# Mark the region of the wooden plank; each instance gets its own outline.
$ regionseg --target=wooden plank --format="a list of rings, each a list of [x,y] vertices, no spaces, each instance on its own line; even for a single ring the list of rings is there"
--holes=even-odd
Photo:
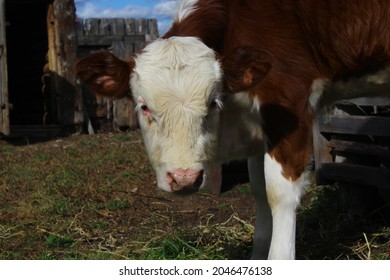
[[[56,75],[60,66],[59,57],[57,52],[57,48],[55,26],[55,20],[53,6],[51,3],[48,8],[47,19],[48,41],[48,51],[47,56],[49,68],[50,78],[50,84],[51,106],[52,110],[51,114],[52,114],[53,121],[58,122],[61,118],[59,114],[58,107],[58,98],[56,90],[56,84],[57,80]]]
[[[86,46],[107,47],[111,45],[113,41],[122,41],[126,40],[131,43],[138,42],[144,42],[145,40],[145,36],[143,35],[126,36],[126,37],[119,35],[111,35],[105,36],[93,35],[91,36],[79,37],[78,40],[78,45],[84,47],[82,46]]]
[[[154,40],[158,38],[159,37],[158,24],[157,19],[148,19],[148,32],[149,36],[148,40]]]
[[[390,129],[388,129],[390,126],[390,118],[373,116],[331,116],[328,122],[321,122],[319,125],[319,131],[326,133],[347,134],[356,135],[366,135],[379,136],[390,137]]]
[[[136,18],[135,20],[134,18],[135,24],[135,34],[138,35],[143,35],[148,34],[148,30],[147,28],[148,24],[148,20],[144,18]]]
[[[111,20],[111,34],[117,36],[124,36],[125,34],[125,26],[124,19],[122,18],[114,18],[112,19]]]
[[[128,52],[128,53],[133,54],[135,51],[134,42],[137,42],[134,40],[132,40],[132,38],[128,36],[125,36],[123,42],[125,47]]]
[[[84,23],[83,19],[77,19],[76,22],[76,32],[78,40],[84,37],[85,36],[84,31]]]
[[[313,148],[315,164],[316,184],[318,185],[322,185],[326,183],[326,179],[321,177],[321,173],[320,171],[323,163],[332,162],[333,162],[333,158],[331,152],[330,154],[331,150],[326,144],[327,144],[327,139],[323,136],[319,130],[319,126],[318,124],[321,120],[317,118],[313,125]],[[319,118],[321,117],[320,115]]]
[[[135,112],[135,105],[133,99],[129,96],[125,96],[125,97],[118,99],[113,100],[113,106],[114,124],[116,128],[124,127],[128,127],[132,129],[134,129],[138,127],[138,119]]]
[[[358,98],[347,100],[342,100],[335,103],[337,104],[349,105],[368,106],[390,106],[390,97],[361,97],[363,98]],[[390,91],[389,94],[390,96]]]
[[[145,41],[138,41],[134,42],[134,52],[138,52],[142,50],[143,49],[145,45]]]
[[[114,124],[116,128],[124,127],[128,127],[133,129],[138,127],[138,120],[135,113],[135,105],[133,100],[129,95],[124,97],[113,101],[113,108]],[[127,61],[131,58],[132,53],[127,50],[129,50],[128,46],[125,46],[124,42],[120,41],[114,41],[111,47],[111,52],[119,58],[123,60]]]
[[[107,18],[103,18],[99,20],[99,30],[98,34],[101,36],[107,36],[111,35],[111,19]]]
[[[351,141],[337,140],[332,140],[328,143],[328,147],[334,149],[336,153],[340,152],[357,154],[360,155],[366,155],[380,157],[390,157],[390,146],[380,145],[374,144],[360,143]]]
[[[328,179],[329,183],[334,182],[342,182],[356,184],[361,185],[374,186],[376,187],[390,189],[390,171],[389,169],[364,166],[342,163],[323,163],[320,171],[322,177]]]
[[[136,35],[135,19],[133,18],[128,18],[126,19],[125,20],[125,34],[128,35]]]
[[[9,110],[8,89],[8,81],[7,58],[6,35],[6,30],[5,7],[5,0],[0,0],[0,133],[5,135],[9,135],[10,131],[9,122]]]
[[[122,60],[127,61],[129,60],[132,54],[129,50],[125,45],[123,41],[113,41],[113,42],[109,49],[115,56]]]
[[[88,36],[99,35],[99,27],[100,19],[96,18],[86,18],[84,24],[84,32],[85,36]]]
[[[56,89],[60,118],[63,125],[81,125],[84,121],[84,113],[81,86],[76,83],[76,75],[74,66],[77,60],[77,45],[75,4],[73,0],[55,0],[53,3],[53,7],[55,35],[58,62],[55,75],[56,79]]]

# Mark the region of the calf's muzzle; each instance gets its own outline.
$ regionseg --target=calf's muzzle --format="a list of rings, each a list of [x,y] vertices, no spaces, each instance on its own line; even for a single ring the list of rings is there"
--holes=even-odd
[[[167,173],[166,179],[172,191],[172,192],[183,193],[192,193],[198,191],[203,182],[203,176],[204,172],[203,170],[181,169],[176,169]]]

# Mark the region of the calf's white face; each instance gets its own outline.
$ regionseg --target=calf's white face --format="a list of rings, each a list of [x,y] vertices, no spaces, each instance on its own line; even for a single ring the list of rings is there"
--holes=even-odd
[[[245,92],[248,85],[247,81],[253,81],[255,76],[247,76],[258,68],[238,68],[235,61],[242,62],[242,56],[235,56],[244,52],[246,60],[257,61],[259,51],[246,48],[241,51],[233,52],[231,56],[225,56],[223,60],[226,84],[237,92],[224,94],[222,87],[222,70],[214,52],[199,40],[192,37],[172,37],[168,39],[159,39],[152,43],[128,62],[122,61],[110,53],[104,52],[93,54],[82,59],[77,64],[77,71],[80,78],[95,92],[102,95],[120,98],[130,93],[135,101],[141,128],[148,156],[157,176],[158,186],[163,190],[177,192],[193,192],[209,185],[217,193],[221,184],[221,168],[219,164],[230,160],[247,158],[262,151],[262,133],[260,125],[259,104]],[[244,85],[240,91],[240,84]]]
[[[157,175],[158,187],[166,191],[185,192],[195,191],[208,185],[221,183],[210,181],[218,170],[214,164],[217,150],[219,119],[219,112],[222,107],[222,71],[214,52],[199,40],[192,37],[172,37],[168,39],[160,39],[147,46],[135,59],[135,65],[130,78],[130,85],[132,94],[137,106],[139,120],[150,162]]]

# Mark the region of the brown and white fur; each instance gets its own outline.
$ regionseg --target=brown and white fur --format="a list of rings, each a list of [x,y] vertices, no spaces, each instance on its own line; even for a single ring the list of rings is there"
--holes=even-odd
[[[349,81],[373,85],[388,83],[388,71],[366,78],[364,74],[382,69],[388,65],[390,57],[390,6],[387,1],[323,0],[186,0],[181,3],[171,29],[159,39],[147,46],[129,62],[123,62],[108,53],[96,54],[81,60],[78,65],[79,76],[97,93],[119,97],[130,92],[137,105],[139,119],[150,161],[156,173],[159,188],[173,192],[192,192],[209,185],[218,188],[220,172],[218,164],[223,161],[244,157],[249,159],[249,173],[257,205],[257,217],[252,258],[291,259],[295,258],[295,240],[296,210],[307,182],[307,166],[310,159],[312,123],[315,109],[330,101],[349,96],[336,96],[348,86],[355,97],[365,93],[351,82],[346,84],[339,82],[351,77],[357,77]]]

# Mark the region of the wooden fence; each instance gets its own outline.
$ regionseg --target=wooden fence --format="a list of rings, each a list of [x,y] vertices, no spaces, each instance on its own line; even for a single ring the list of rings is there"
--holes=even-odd
[[[128,60],[132,53],[136,52],[142,49],[146,42],[154,40],[159,36],[157,23],[157,19],[113,18],[88,18],[77,22],[76,28],[78,47],[78,56],[81,57],[96,52],[104,50],[108,50],[123,60]],[[87,114],[87,118],[89,125],[89,132],[93,133],[93,127],[98,127],[105,118],[114,124],[115,128],[126,127],[134,128],[138,126],[137,118],[134,113],[134,104],[130,97],[126,97],[115,100],[108,98],[96,96],[84,88],[83,93],[85,107]]]
[[[318,119],[314,130],[314,147],[317,184],[321,185],[335,182],[339,182],[367,186],[373,186],[390,190],[390,98],[360,98],[351,100],[341,101],[333,105],[332,110],[327,109],[328,113],[323,117]]]
[[[85,48],[91,48],[108,47],[117,42],[122,42],[126,48],[131,53],[140,50],[145,42],[153,40],[159,36],[158,32],[157,21],[156,19],[135,19],[131,18],[127,19],[119,18],[111,18],[113,19],[105,18],[90,18],[83,20],[79,20],[77,23],[77,30],[78,46]]]

